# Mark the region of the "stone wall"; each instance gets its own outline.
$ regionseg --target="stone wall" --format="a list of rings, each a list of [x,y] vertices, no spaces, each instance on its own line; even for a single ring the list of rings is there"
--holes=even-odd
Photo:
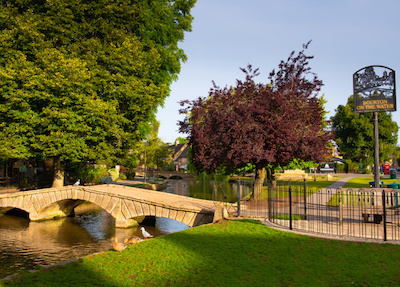
[[[297,170],[285,170],[284,173],[275,173],[275,176],[277,180],[285,180],[283,181],[290,180],[297,180],[312,179],[312,176],[303,170],[295,169]]]

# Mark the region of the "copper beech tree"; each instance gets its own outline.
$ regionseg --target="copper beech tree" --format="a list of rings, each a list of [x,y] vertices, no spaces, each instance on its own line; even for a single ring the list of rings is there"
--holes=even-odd
[[[269,76],[269,84],[257,83],[253,80],[258,74],[258,69],[253,69],[251,65],[242,70],[246,76],[244,81],[237,80],[236,85],[231,87],[220,88],[214,84],[207,98],[199,98],[193,101],[182,101],[180,113],[186,114],[186,118],[180,122],[180,132],[189,134],[189,143],[192,148],[193,162],[197,170],[211,173],[221,166],[231,169],[240,167],[247,163],[252,163],[256,166],[254,196],[256,200],[261,198],[261,189],[266,173],[269,179],[273,179],[273,170],[278,166],[284,166],[295,158],[320,162],[327,153],[329,140],[332,136],[331,131],[327,130],[327,124],[324,117],[325,113],[323,106],[324,99],[317,97],[323,82],[313,73],[308,65],[308,61],[314,57],[303,54],[308,44],[295,57],[293,51],[287,61],[280,63],[277,71],[273,70]]]

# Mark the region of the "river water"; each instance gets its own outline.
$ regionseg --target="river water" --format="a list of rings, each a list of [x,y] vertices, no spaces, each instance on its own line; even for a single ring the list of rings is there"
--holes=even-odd
[[[76,216],[61,219],[38,222],[31,222],[27,219],[21,217],[10,215],[0,216],[0,279],[18,272],[23,269],[31,270],[38,266],[43,266],[52,264],[69,259],[74,258],[82,257],[90,254],[102,252],[112,249],[112,237],[116,236],[120,242],[134,235],[142,237],[140,226],[127,229],[115,228],[115,221],[113,217],[105,211],[93,204],[85,203],[75,208]],[[176,221],[165,218],[157,218],[155,226],[145,226],[146,230],[155,237],[183,230],[189,228],[188,226]]]
[[[90,254],[102,252],[112,249],[112,237],[116,236],[120,242],[134,235],[142,237],[140,226],[127,229],[115,228],[115,221],[113,217],[96,205],[89,203],[84,203],[75,208],[75,217],[39,222],[32,222],[22,217],[11,215],[0,216],[0,279],[24,269],[30,270],[38,266],[43,266],[74,258],[82,257]],[[206,199],[236,201],[235,185],[225,184],[215,189],[211,183],[194,183],[193,181],[179,180],[170,182],[165,192]],[[148,231],[155,237],[187,229],[189,227],[177,221],[165,218],[157,218],[154,226],[144,226]]]

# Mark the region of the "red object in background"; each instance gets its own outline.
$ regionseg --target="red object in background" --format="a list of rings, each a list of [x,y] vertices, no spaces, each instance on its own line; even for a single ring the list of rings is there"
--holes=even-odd
[[[384,173],[386,174],[390,174],[390,163],[387,163],[387,161],[384,165]]]
[[[178,168],[179,172],[181,172],[181,167],[179,163]]]

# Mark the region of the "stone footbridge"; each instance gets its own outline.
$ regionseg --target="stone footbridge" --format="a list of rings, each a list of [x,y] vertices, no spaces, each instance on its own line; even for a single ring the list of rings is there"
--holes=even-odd
[[[146,177],[154,177],[158,176],[162,178],[169,179],[171,178],[176,179],[192,179],[196,176],[194,175],[196,174],[183,172],[171,171],[147,171],[146,173]],[[143,177],[144,175],[144,171],[140,169],[136,170],[136,175],[139,176]]]
[[[115,222],[116,227],[125,228],[136,225],[142,221],[146,216],[157,217],[164,217],[179,221],[191,227],[214,221],[215,206],[212,201],[197,199],[183,196],[160,192],[125,186],[108,184],[110,185],[82,186],[68,186],[61,188],[52,188],[30,191],[5,194],[0,195],[0,213],[5,213],[12,209],[19,209],[28,213],[30,221],[38,221],[52,219],[74,215],[74,208],[80,204],[86,201],[96,204],[109,213],[115,218]]]

